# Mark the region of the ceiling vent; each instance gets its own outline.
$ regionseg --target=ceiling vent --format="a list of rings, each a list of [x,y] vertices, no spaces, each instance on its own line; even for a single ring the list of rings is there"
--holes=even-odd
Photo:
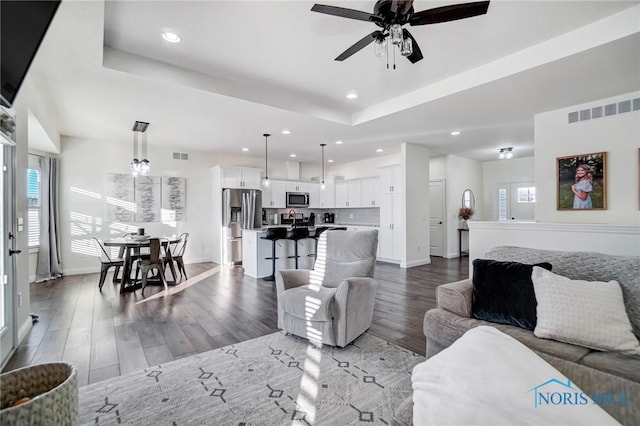
[[[568,113],[568,123],[573,123],[595,119],[618,114],[621,114],[633,111],[640,111],[640,98],[636,98],[631,100],[627,100],[615,103],[585,109]]]
[[[173,152],[172,154],[172,158],[175,160],[189,160],[189,154],[187,153]]]

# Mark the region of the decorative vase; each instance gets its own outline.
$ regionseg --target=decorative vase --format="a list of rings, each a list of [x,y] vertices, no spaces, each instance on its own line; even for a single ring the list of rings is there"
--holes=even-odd
[[[461,229],[468,229],[468,224],[466,219],[461,219],[460,226]]]

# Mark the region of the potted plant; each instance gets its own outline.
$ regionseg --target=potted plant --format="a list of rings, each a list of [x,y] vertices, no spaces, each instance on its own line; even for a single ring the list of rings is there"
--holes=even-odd
[[[471,218],[473,216],[474,212],[475,211],[471,208],[467,207],[461,207],[459,210],[458,217],[463,220],[461,220],[461,228],[466,229],[467,227],[467,220]]]

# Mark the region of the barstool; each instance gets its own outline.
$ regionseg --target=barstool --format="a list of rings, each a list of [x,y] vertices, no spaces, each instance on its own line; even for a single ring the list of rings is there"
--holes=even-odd
[[[315,252],[308,255],[309,257],[313,257],[315,258],[317,257],[318,245],[318,241],[322,233],[329,229],[329,227],[316,227],[315,230],[314,236],[312,237],[315,241]]]
[[[264,278],[265,281],[275,281],[275,271],[276,259],[278,259],[276,256],[276,241],[282,239],[287,239],[287,228],[281,227],[277,227],[275,228],[268,228],[265,235],[259,238],[266,240],[271,240],[272,244],[272,256],[264,258],[267,260],[272,260],[272,274],[269,276]]]
[[[286,238],[294,241],[294,256],[289,256],[289,258],[295,258],[295,269],[298,269],[298,258],[300,257],[298,253],[298,240],[305,239],[309,238],[309,232],[308,228],[304,227],[305,228],[293,228],[287,232]]]

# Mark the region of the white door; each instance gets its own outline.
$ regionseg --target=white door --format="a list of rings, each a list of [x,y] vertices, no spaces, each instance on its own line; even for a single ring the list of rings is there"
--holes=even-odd
[[[534,182],[516,182],[510,184],[510,220],[534,220],[535,214],[535,186]]]
[[[380,219],[380,227],[378,240],[379,248],[379,257],[386,259],[393,259],[393,231],[392,227],[393,223],[393,194],[381,194]]]
[[[271,199],[272,203],[271,208],[286,208],[286,182],[277,182],[275,181],[271,183]]]
[[[320,197],[320,184],[311,183],[306,185],[309,193],[309,208],[322,208]]]
[[[0,251],[1,255],[0,266],[0,365],[4,364],[14,347],[16,340],[16,335],[14,311],[15,273],[14,275],[15,258],[18,254],[10,255],[9,251],[15,248],[15,240],[10,240],[10,233],[15,236],[15,230],[13,226],[15,214],[15,192],[10,188],[14,188],[15,173],[13,169],[13,158],[15,154],[15,147],[0,144],[0,162],[2,169],[0,176],[0,195],[4,206],[0,214]]]
[[[445,252],[444,245],[445,238],[444,213],[445,200],[444,179],[434,179],[430,181],[429,197],[430,221],[430,255],[435,256],[443,257]]]
[[[348,182],[340,182],[335,184],[335,207],[339,208],[344,207],[348,207]]]

